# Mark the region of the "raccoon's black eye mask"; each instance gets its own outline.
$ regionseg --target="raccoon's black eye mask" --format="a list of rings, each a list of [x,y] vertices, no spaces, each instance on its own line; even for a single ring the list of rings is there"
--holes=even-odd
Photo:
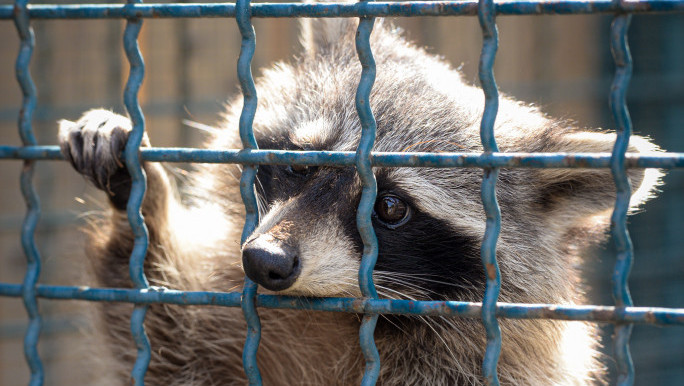
[[[390,229],[395,229],[405,224],[410,220],[412,212],[410,205],[404,200],[396,194],[388,192],[379,194],[374,207],[373,216],[380,224]]]

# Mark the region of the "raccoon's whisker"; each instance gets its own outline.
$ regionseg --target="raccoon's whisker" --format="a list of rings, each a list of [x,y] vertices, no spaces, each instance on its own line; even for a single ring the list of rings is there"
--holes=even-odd
[[[402,279],[403,278],[387,277],[379,277],[378,280],[379,282],[389,284],[395,284],[423,291],[434,292],[428,288],[424,287],[421,282]]]
[[[388,299],[395,299],[397,298],[393,295],[390,295],[389,293],[384,290],[387,288],[380,286],[376,286],[376,290],[379,296],[381,296]]]
[[[394,293],[401,297],[397,298],[399,299],[412,300],[416,300],[415,297],[409,296],[408,294],[386,287],[379,285],[376,284],[376,288]]]
[[[451,357],[454,359],[454,363],[458,363],[457,357],[442,335],[436,329],[433,324],[440,328],[444,333],[444,327],[434,322],[434,320],[427,318],[423,316],[418,317],[424,322],[427,327],[431,329],[440,341],[441,341]]]
[[[419,256],[411,254],[395,253],[384,253],[385,256],[405,259],[409,259],[413,261],[417,261],[429,263],[432,263],[432,254],[428,251],[424,251],[425,256]],[[440,244],[435,244],[435,251],[439,251]],[[441,247],[444,248],[449,248],[448,244]]]
[[[310,288],[329,288],[332,282],[325,280],[311,280],[306,284]],[[348,288],[358,288],[358,284],[356,281],[348,280],[339,280],[334,283],[339,287],[344,286]],[[349,297],[356,297],[359,295],[354,293],[349,289],[345,289],[343,288],[338,290],[340,295],[345,295]]]
[[[474,286],[468,281],[464,284],[449,282],[438,280],[431,279],[427,278],[429,276],[440,277],[437,275],[405,274],[403,273],[389,273],[380,271],[382,272],[376,272],[379,278],[391,280],[399,284],[401,284],[419,286],[418,284],[406,281],[399,282],[396,276],[419,280],[425,282],[439,284],[457,288],[469,289],[473,289]]]
[[[185,119],[186,120],[182,120],[182,123],[187,126],[207,133],[213,134],[217,134],[222,131],[220,130],[222,129],[217,128],[191,120]]]
[[[396,276],[411,277],[417,277],[421,278],[430,277],[443,277],[441,276],[436,274],[418,273],[396,272],[377,270],[374,273],[386,275]]]
[[[381,295],[385,296],[390,299],[398,299],[415,300],[414,298],[405,293],[401,292],[398,290],[387,287],[380,284],[376,284],[376,289],[379,295]],[[390,295],[391,293],[396,295]],[[396,297],[398,294],[399,298]]]
[[[380,281],[384,281],[388,284],[392,283],[407,287],[410,289],[416,290],[424,294],[431,293],[437,293],[429,289],[423,287],[418,284],[392,277],[382,277]]]
[[[257,194],[256,196],[257,200],[257,206],[260,218],[264,216],[266,214],[267,210],[268,209],[266,200],[264,199],[262,195]]]
[[[379,296],[383,297],[381,298],[392,299],[396,299],[396,298],[386,292],[382,290],[378,290],[377,292]]]
[[[407,283],[403,283],[400,281],[392,281],[388,283],[386,284],[388,284],[392,283],[397,284],[402,287],[406,287],[404,289],[416,292],[418,295],[422,296],[426,296],[430,293],[435,293],[435,292],[425,288]]]
[[[384,314],[381,314],[381,317],[393,326],[398,330],[404,334],[404,335],[409,336],[409,335],[408,331],[407,331],[399,325],[393,321],[392,321],[390,317]]]
[[[265,197],[265,189],[262,182],[260,178],[256,178],[255,181],[256,187],[256,191],[257,205],[260,217],[262,217],[267,211],[268,206],[267,201]]]
[[[452,283],[447,282],[430,280],[428,279],[424,279],[423,282],[432,283],[438,284],[455,288],[457,288],[469,290],[473,289],[474,287],[471,283],[466,284]],[[414,283],[414,285],[418,285],[416,284]],[[430,292],[434,292],[436,291],[432,291]]]
[[[463,335],[462,327],[460,328],[451,320],[447,317],[443,316],[439,315],[441,316],[437,316],[451,329],[448,331],[455,333],[464,338],[465,338],[464,333]],[[477,345],[472,347],[473,351],[478,349]],[[466,339],[464,339],[463,342],[467,342],[471,343]]]

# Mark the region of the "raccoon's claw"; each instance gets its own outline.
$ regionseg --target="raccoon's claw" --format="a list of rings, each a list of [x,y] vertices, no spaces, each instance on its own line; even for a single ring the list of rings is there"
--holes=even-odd
[[[106,110],[91,110],[83,115],[77,122],[63,120],[60,122],[59,137],[61,152],[77,171],[88,179],[98,188],[106,192],[117,209],[124,209],[130,193],[131,183],[131,178],[123,162],[122,154],[131,130],[130,119]],[[145,136],[142,146],[149,146],[149,142]]]

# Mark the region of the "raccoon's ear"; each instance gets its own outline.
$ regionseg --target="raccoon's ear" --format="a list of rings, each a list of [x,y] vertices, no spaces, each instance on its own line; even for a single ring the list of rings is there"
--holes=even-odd
[[[329,52],[332,48],[341,44],[354,44],[353,35],[358,25],[358,18],[305,18],[300,20],[301,31],[300,40],[306,54],[310,56],[315,56],[322,53]],[[318,2],[336,1],[334,0],[320,0]],[[345,2],[355,2],[347,0]],[[307,3],[312,1],[303,1]]]
[[[609,214],[615,203],[616,189],[610,169],[579,169],[540,169],[536,171],[538,186],[538,200],[545,214],[561,216],[563,223],[583,222],[588,218],[603,214]],[[554,152],[611,152],[616,138],[615,134],[587,132],[575,132],[556,139],[552,145],[543,150]],[[655,189],[659,184],[662,173],[656,169],[627,169],[632,191],[629,210],[633,210],[653,196]],[[656,153],[660,151],[658,147],[642,137],[631,136],[628,152],[647,153]]]

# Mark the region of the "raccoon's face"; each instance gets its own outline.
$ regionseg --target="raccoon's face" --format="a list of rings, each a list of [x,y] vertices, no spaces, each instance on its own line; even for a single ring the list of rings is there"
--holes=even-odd
[[[260,167],[258,192],[264,215],[260,225],[243,247],[243,266],[248,276],[266,288],[291,294],[319,296],[358,296],[358,273],[363,246],[356,227],[356,211],[361,195],[360,184],[354,168],[324,168],[285,166]],[[378,170],[376,175],[378,184],[378,193],[372,216],[373,223],[379,246],[379,252],[374,274],[380,294],[394,298],[448,298],[458,287],[481,288],[482,277],[478,254],[477,240],[455,230],[449,222],[431,214],[415,194],[393,178],[390,170]]]
[[[383,297],[419,299],[463,299],[476,300],[484,287],[484,278],[479,253],[479,246],[484,229],[484,216],[479,198],[481,169],[450,170],[429,168],[374,168],[378,192],[371,219],[380,246],[374,276],[378,291]],[[353,167],[330,167],[263,165],[258,170],[256,188],[261,218],[259,226],[243,246],[243,267],[249,277],[267,289],[293,295],[326,296],[359,296],[358,273],[363,247],[356,225],[356,213],[361,195],[361,183]],[[317,115],[312,121],[290,122],[255,131],[261,148],[296,150],[353,150],[358,140],[359,124],[355,117],[334,112],[344,111],[345,107],[340,105],[330,113]],[[389,106],[377,112],[378,132],[375,148],[387,151],[444,149],[455,150],[443,137],[440,141],[423,140],[418,134],[435,116],[425,116],[417,128],[397,128],[395,123],[406,111]],[[353,133],[332,129],[346,127]],[[452,136],[451,141],[465,142]]]
[[[391,298],[480,300],[485,283],[479,252],[486,221],[480,198],[482,169],[374,168],[378,189],[372,220],[380,248],[374,275],[379,294]],[[243,247],[243,268],[249,277],[267,289],[293,295],[328,296],[359,296],[358,273],[363,248],[356,226],[356,213],[362,188],[354,168],[261,165],[258,172],[256,187],[262,221]],[[586,229],[605,230],[607,214],[614,203],[614,186],[609,171],[580,169],[514,169],[501,171],[496,192],[502,212],[502,228],[497,251],[503,280],[501,301],[552,302],[572,301],[576,295],[574,246],[579,238],[587,238]],[[463,82],[459,73],[437,59],[405,43],[397,36],[378,25],[372,40],[378,68],[370,103],[377,121],[377,136],[373,151],[481,152],[479,126],[483,100],[482,91]],[[267,72],[257,85],[261,96],[253,128],[261,149],[354,151],[361,131],[353,100],[361,70],[353,46],[353,29],[346,28],[347,33],[326,47],[317,47],[314,55],[304,56],[293,66],[282,64]],[[535,109],[502,96],[495,130],[501,151],[544,152],[610,152],[615,135],[583,131],[547,118]],[[642,186],[642,193],[632,201],[635,207],[657,183],[657,171],[644,181],[644,171],[630,170],[633,189]],[[649,151],[657,148],[642,138],[634,137],[630,151]]]
[[[248,276],[268,289],[289,294],[317,296],[358,296],[358,272],[363,246],[356,227],[356,211],[361,195],[360,184],[354,168],[334,168],[287,166],[260,166],[257,191],[264,216],[258,228],[243,247],[243,266]],[[421,203],[420,191],[413,190],[390,170],[376,170],[378,193],[372,216],[372,220],[379,245],[379,252],[374,274],[380,294],[392,298],[453,298],[457,289],[475,290],[482,287],[482,272],[479,260],[477,239],[457,230],[450,222],[431,213],[430,209],[438,209],[439,205],[428,206]]]

